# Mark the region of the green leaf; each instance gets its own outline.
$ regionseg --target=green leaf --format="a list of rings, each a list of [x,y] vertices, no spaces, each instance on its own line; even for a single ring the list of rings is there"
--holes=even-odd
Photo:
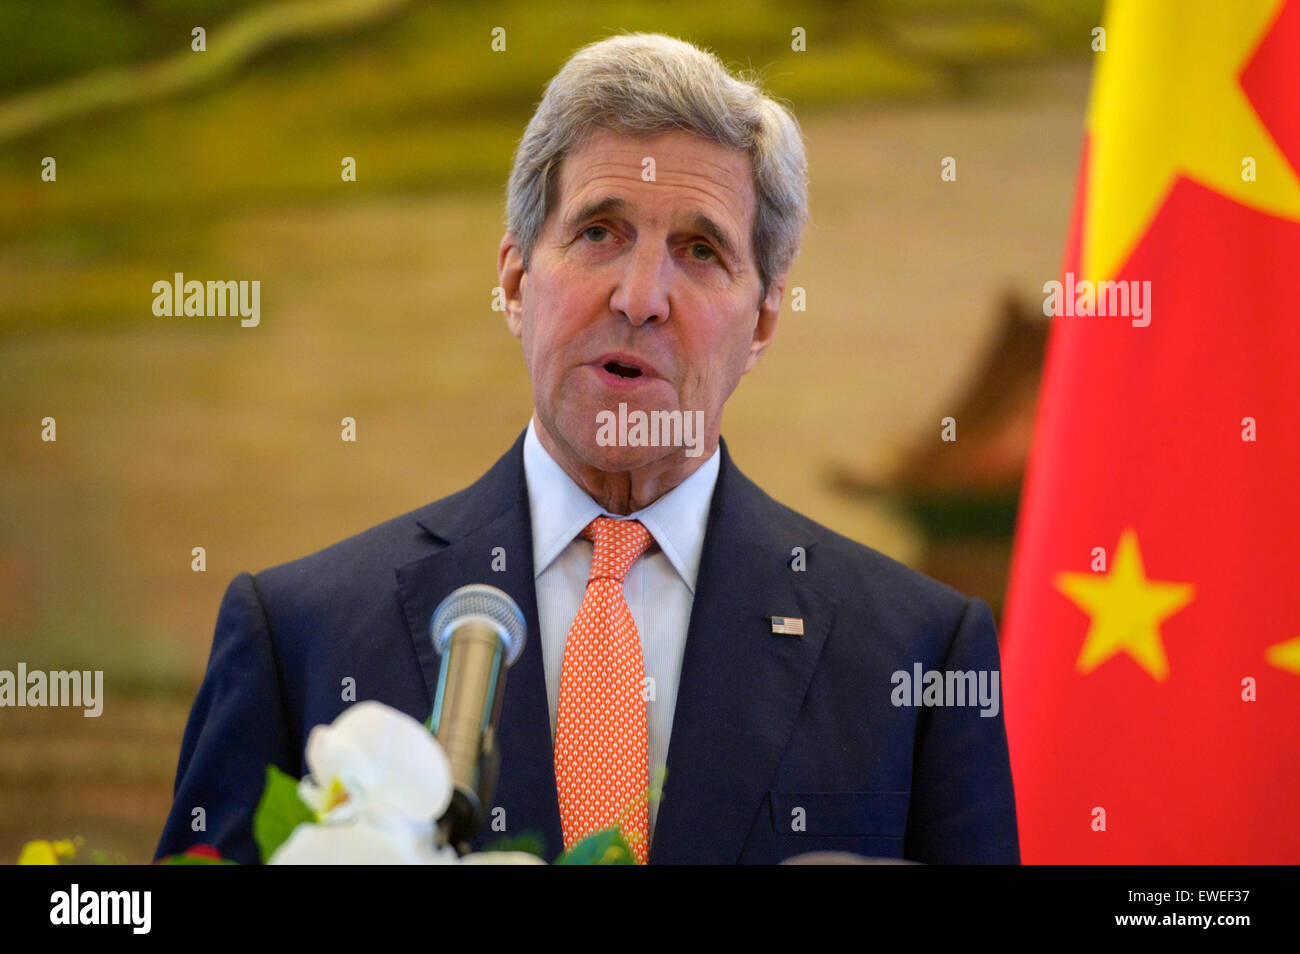
[[[498,839],[482,848],[480,852],[524,852],[540,858],[544,858],[545,850],[544,841],[540,835],[532,832],[526,832],[517,836],[509,836]]]
[[[620,829],[615,827],[601,830],[583,838],[556,860],[556,865],[636,865],[636,860]]]
[[[237,863],[231,860],[190,855],[171,855],[157,861],[157,865],[236,865]]]
[[[253,833],[259,848],[262,862],[266,864],[276,849],[287,840],[298,825],[304,822],[315,822],[315,814],[302,800],[298,793],[298,781],[273,765],[268,765],[266,773],[266,784],[253,818]]]
[[[98,848],[94,848],[89,850],[87,854],[87,864],[98,866],[115,865],[124,865],[127,863],[124,855],[120,853],[110,854],[106,851]]]

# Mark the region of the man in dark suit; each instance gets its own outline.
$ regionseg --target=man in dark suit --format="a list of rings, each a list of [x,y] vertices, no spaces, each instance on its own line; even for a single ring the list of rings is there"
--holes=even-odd
[[[486,837],[536,833],[552,855],[589,829],[616,821],[605,806],[666,769],[663,793],[631,840],[649,862],[771,863],[804,852],[832,850],[929,862],[1017,862],[1014,798],[1000,705],[996,635],[989,609],[781,506],[739,472],[720,437],[722,406],[773,338],[785,282],[806,217],[806,174],[799,130],[789,113],[694,46],[659,35],[612,37],[578,51],[549,85],[516,153],[498,262],[508,328],[520,339],[534,390],[534,419],[509,452],[472,487],[310,556],[231,583],[220,611],[209,667],[182,744],[175,799],[158,851],[165,855],[205,841],[238,861],[256,861],[250,819],[269,763],[301,776],[306,733],[346,708],[342,685],[425,720],[431,711],[438,665],[427,627],[436,605],[458,586],[485,581],[508,592],[523,610],[530,638],[508,676],[498,735],[502,768]],[[627,550],[628,533],[641,540],[611,574],[611,554]]]

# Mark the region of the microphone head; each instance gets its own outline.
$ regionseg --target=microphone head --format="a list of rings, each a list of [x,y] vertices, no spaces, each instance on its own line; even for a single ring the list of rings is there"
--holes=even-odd
[[[505,644],[505,664],[512,665],[522,652],[526,639],[526,623],[521,609],[511,596],[496,587],[484,584],[471,584],[455,590],[442,601],[434,612],[431,622],[431,633],[434,647],[440,654],[444,652],[454,630],[467,619],[486,622],[496,630]]]

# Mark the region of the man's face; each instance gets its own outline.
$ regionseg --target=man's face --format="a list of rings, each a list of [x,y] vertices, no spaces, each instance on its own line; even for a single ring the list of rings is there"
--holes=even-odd
[[[522,272],[519,246],[508,232],[498,255],[510,329],[520,339],[532,384],[537,421],[559,450],[577,463],[606,471],[633,471],[683,457],[683,447],[604,447],[598,441],[598,412],[626,410],[703,412],[703,461],[716,447],[724,402],[773,337],[785,276],[776,277],[760,305],[761,284],[750,239],[756,202],[747,155],[678,130],[635,137],[600,128],[561,163],[557,199],[535,245],[527,272]]]

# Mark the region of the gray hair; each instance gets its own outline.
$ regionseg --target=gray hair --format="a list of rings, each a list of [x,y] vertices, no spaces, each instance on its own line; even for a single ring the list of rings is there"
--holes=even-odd
[[[516,150],[507,191],[505,224],[521,245],[524,268],[557,198],[558,172],[565,154],[577,149],[596,127],[636,134],[682,129],[724,146],[747,152],[757,201],[751,240],[764,293],[773,279],[786,273],[797,254],[808,214],[806,157],[799,127],[790,109],[765,95],[755,80],[746,75],[733,76],[713,53],[664,34],[626,33],[597,41],[578,50],[551,80]]]

